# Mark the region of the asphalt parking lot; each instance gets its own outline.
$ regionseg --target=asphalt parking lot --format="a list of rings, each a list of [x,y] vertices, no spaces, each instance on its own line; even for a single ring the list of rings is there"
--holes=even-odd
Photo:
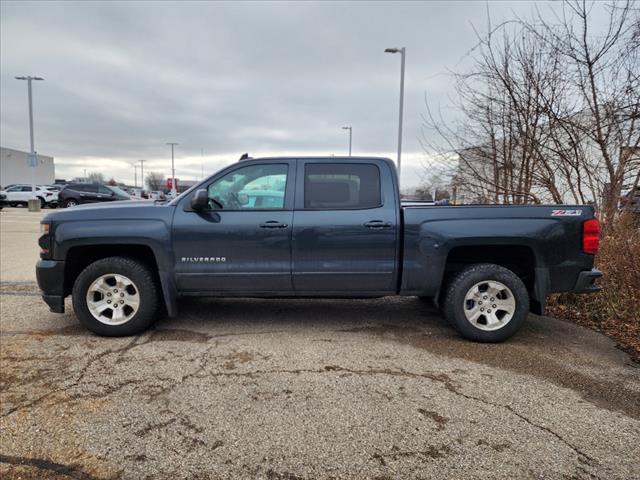
[[[137,337],[114,339],[96,337],[78,326],[68,299],[66,315],[51,314],[40,299],[35,281],[36,241],[40,214],[7,208],[0,213],[0,317],[1,361],[0,478],[152,479],[347,479],[490,478],[627,479],[640,477],[640,369],[606,337],[557,319],[534,316],[517,336],[505,344],[483,345],[463,341],[442,321],[434,309],[413,298],[386,298],[374,300],[299,300],[207,299],[182,301],[179,319],[161,319],[153,330]]]

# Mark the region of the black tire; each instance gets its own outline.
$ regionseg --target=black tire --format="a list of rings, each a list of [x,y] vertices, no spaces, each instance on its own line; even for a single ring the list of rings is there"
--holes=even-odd
[[[17,205],[17,203],[15,202],[9,202],[9,206],[13,208],[15,208]]]
[[[64,205],[65,209],[66,208],[78,205],[81,203],[77,200],[72,198],[70,199],[65,200]]]
[[[160,291],[153,274],[146,265],[133,259],[124,257],[108,257],[96,261],[85,268],[76,279],[72,293],[73,304],[74,310],[81,324],[96,334],[104,336],[126,336],[143,332],[151,326],[157,318],[161,301]],[[123,275],[132,281],[136,288],[140,298],[140,303],[138,309],[132,317],[125,323],[118,325],[109,325],[100,321],[92,315],[87,304],[87,292],[92,283],[100,277],[108,274],[118,274]]]
[[[473,341],[490,343],[503,341],[509,338],[517,332],[524,322],[529,311],[529,296],[526,287],[520,278],[510,270],[496,264],[474,264],[461,271],[447,286],[444,302],[444,314],[451,325],[465,338]],[[486,314],[481,314],[477,322],[478,326],[467,319],[464,311],[470,307],[465,300],[466,295],[477,285],[487,281],[496,281],[501,283],[509,289],[515,301],[515,308],[511,317],[503,326],[496,326],[494,330],[486,330],[481,327],[484,319],[486,329]],[[494,315],[499,311],[501,315],[505,315],[501,309],[495,309]],[[470,300],[471,305],[475,306],[473,300]]]

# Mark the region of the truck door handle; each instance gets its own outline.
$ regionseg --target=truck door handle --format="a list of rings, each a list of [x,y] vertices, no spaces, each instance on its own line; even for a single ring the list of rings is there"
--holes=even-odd
[[[288,223],[282,223],[277,221],[271,220],[273,221],[268,221],[259,225],[260,228],[284,228],[288,227]]]
[[[368,222],[367,222],[363,225],[367,228],[374,229],[380,229],[389,228],[392,226],[389,222],[385,222],[381,220],[373,220]]]

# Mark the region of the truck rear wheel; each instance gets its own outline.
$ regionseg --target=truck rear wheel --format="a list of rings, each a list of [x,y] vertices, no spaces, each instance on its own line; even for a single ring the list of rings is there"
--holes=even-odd
[[[76,279],[72,294],[74,310],[81,323],[96,334],[106,336],[123,336],[132,335],[143,331],[153,324],[159,310],[160,295],[154,276],[146,265],[127,257],[109,257],[94,262],[85,268]]]
[[[444,310],[446,318],[462,336],[472,341],[485,342],[502,342],[517,332],[524,322],[529,310],[529,296],[523,281],[510,270],[496,264],[476,264],[468,267],[459,273],[448,286],[445,297]]]

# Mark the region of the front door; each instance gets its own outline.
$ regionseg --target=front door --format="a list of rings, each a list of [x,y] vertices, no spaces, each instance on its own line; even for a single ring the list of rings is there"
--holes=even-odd
[[[173,237],[175,268],[178,289],[182,292],[238,295],[249,294],[271,296],[290,295],[292,291],[291,274],[291,238],[293,214],[293,199],[295,172],[295,162],[281,161],[270,163],[263,161],[247,161],[226,169],[202,187],[208,190],[209,210],[197,212],[190,210],[191,195],[187,195],[178,205],[173,224]]]
[[[391,178],[392,173],[386,163],[373,160],[343,160],[338,163],[324,160],[308,160],[299,163],[297,175],[299,188],[296,193],[292,250],[292,268],[294,288],[298,295],[320,295],[343,296],[363,294],[386,294],[395,292],[396,287],[398,255],[398,218],[399,206],[391,181],[381,182],[381,178]]]

